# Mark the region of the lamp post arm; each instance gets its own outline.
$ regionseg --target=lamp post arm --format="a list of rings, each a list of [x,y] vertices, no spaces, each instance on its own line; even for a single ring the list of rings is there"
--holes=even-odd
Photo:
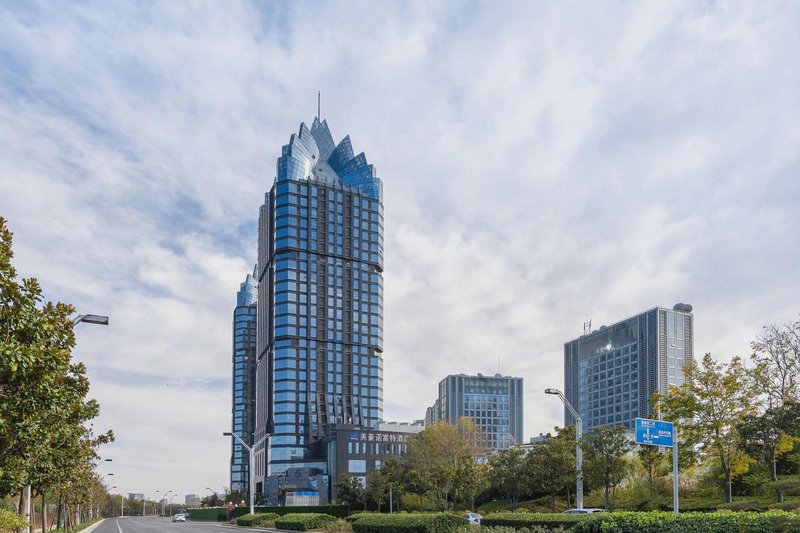
[[[251,447],[246,444],[236,433],[231,433],[232,436],[244,447],[249,451],[251,450]]]
[[[578,421],[582,421],[582,419],[574,408],[560,390],[558,393],[559,397],[570,412],[574,418]]]

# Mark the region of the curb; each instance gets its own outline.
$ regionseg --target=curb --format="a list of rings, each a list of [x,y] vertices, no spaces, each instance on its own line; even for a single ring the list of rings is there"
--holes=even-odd
[[[82,533],[90,533],[105,521],[108,519],[106,518],[102,518],[93,524],[82,530]]]

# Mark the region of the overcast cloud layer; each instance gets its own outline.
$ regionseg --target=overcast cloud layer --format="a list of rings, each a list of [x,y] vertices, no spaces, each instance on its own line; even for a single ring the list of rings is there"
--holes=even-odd
[[[322,89],[322,113],[337,140],[349,133],[357,151],[364,150],[385,183],[385,416],[400,421],[420,418],[435,398],[438,381],[450,373],[505,373],[525,378],[525,436],[533,436],[561,423],[561,405],[540,391],[563,384],[563,343],[580,335],[587,314],[598,327],[658,305],[694,304],[696,325],[695,351],[723,358],[749,353],[749,343],[764,324],[795,319],[800,311],[799,162],[800,130],[800,5],[795,3],[637,2],[626,3],[440,2],[423,3],[173,2],[5,2],[0,5],[0,211],[14,232],[15,262],[21,275],[39,277],[48,297],[112,317],[109,328],[81,324],[75,356],[88,364],[93,396],[102,404],[97,429],[113,428],[118,440],[102,452],[114,462],[101,467],[121,492],[204,494],[228,484],[230,405],[231,320],[236,291],[256,259],[257,210],[274,178],[275,159],[300,123],[313,121],[317,89]]]

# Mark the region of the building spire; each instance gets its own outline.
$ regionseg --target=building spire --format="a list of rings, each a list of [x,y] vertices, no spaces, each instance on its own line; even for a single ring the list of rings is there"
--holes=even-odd
[[[320,109],[321,107],[321,91],[318,90],[318,105],[317,118],[321,123],[321,113]]]

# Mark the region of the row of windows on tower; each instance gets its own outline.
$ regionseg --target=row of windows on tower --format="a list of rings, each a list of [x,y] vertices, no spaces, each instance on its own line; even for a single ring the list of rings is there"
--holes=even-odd
[[[309,209],[295,205],[280,205],[275,207],[274,216],[274,228],[294,227],[302,229],[320,229],[321,222],[330,222],[327,226],[329,233],[338,234],[350,234],[350,229],[357,230],[366,230],[379,238],[383,228],[383,217],[379,212],[363,213],[360,219],[357,207],[351,217],[340,214],[330,214],[326,216],[325,212],[314,208]],[[353,227],[344,223],[346,219]],[[365,237],[369,241],[375,237]]]
[[[315,181],[305,181],[287,180],[276,183],[274,191],[276,195],[287,194],[298,194],[302,196],[306,196],[332,199],[341,204],[345,199],[345,194],[352,198],[354,205],[360,205],[362,209],[369,209],[382,211],[383,207],[377,200],[363,197],[354,191],[347,191],[335,190],[329,187],[319,186]]]

